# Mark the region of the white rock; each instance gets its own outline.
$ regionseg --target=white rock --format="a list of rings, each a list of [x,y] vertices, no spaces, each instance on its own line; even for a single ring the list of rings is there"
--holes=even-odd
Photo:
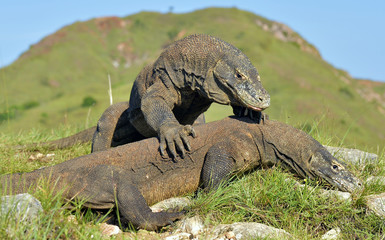
[[[342,158],[340,159],[344,160],[353,164],[365,164],[370,163],[374,164],[377,163],[378,159],[378,155],[377,154],[365,152],[357,149],[353,149],[338,147],[324,146],[329,152],[337,158]]]
[[[336,190],[330,190],[320,189],[321,194],[324,196],[332,198],[336,198],[343,201],[347,201],[349,202],[352,200],[351,195],[350,193]],[[316,189],[313,187],[308,185],[300,184],[299,182],[295,181],[295,185],[301,188],[306,188],[310,190],[310,191],[314,191]],[[286,179],[286,181],[293,181],[295,180],[290,179]]]
[[[187,206],[191,205],[191,201],[189,198],[185,197],[182,197],[178,198],[170,198],[157,203],[149,208],[154,212],[159,212],[164,211],[168,209],[175,208],[179,208],[181,209]]]
[[[369,176],[366,181],[366,183],[370,184],[374,184],[385,185],[385,177],[383,176]]]
[[[232,224],[222,224],[215,227],[212,233],[212,239],[224,239],[226,233],[233,232],[237,240],[247,239],[260,238],[271,238],[288,239],[292,239],[292,236],[284,230],[268,226],[263,224],[250,222],[237,222]]]
[[[332,229],[324,234],[321,238],[323,240],[334,240],[338,239],[339,236],[341,231],[340,228],[336,227],[338,228]]]
[[[191,235],[190,233],[186,233],[182,232],[184,233],[179,233],[171,235],[163,239],[168,240],[183,240],[187,239],[185,240],[191,239]]]
[[[327,190],[321,189],[321,194],[328,197],[332,198],[336,198],[343,201],[351,202],[352,198],[351,199],[351,194],[349,192],[345,192],[334,190]]]
[[[118,226],[105,223],[101,223],[103,224],[100,224],[100,229],[102,233],[102,235],[110,237],[108,236],[111,236],[116,235],[123,232],[121,230]]]
[[[367,207],[377,215],[381,217],[385,218],[385,193],[380,193],[382,194],[374,195],[369,195],[365,197],[366,201]]]
[[[177,223],[177,228],[176,232],[186,232],[191,234],[195,236],[196,235],[204,231],[204,224],[202,220],[199,216],[193,216],[195,217],[187,218],[182,220]]]
[[[10,195],[1,197],[0,202],[0,215],[7,215],[12,218],[20,222],[24,222],[27,220],[32,220],[36,218],[43,210],[40,201],[31,195],[27,193],[22,193],[24,194]]]

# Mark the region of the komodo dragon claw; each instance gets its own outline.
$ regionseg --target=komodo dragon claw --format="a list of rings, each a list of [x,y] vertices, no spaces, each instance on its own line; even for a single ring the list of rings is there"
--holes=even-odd
[[[185,126],[178,124],[170,123],[172,124],[165,124],[161,126],[160,135],[160,151],[163,157],[167,157],[166,152],[167,146],[169,150],[172,158],[175,161],[177,155],[176,148],[181,152],[182,158],[185,158],[186,150],[191,151],[191,147],[189,141],[187,137],[189,135],[196,137],[196,133],[191,125],[185,125]]]

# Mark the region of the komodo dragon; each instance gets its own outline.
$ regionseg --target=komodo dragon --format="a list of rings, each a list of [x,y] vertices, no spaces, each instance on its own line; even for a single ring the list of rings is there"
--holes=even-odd
[[[51,167],[44,168],[28,173],[20,173],[5,175],[0,178],[1,186],[5,186],[8,193],[14,194],[23,192],[41,177],[49,178],[52,183],[56,183],[55,189],[61,189],[67,186],[63,196],[67,199],[77,198],[86,199],[86,207],[98,209],[108,209],[117,205],[122,216],[136,226],[152,230],[165,225],[182,216],[182,213],[153,213],[148,206],[164,199],[196,191],[199,186],[203,188],[214,188],[231,173],[241,173],[259,167],[269,167],[278,163],[303,177],[316,178],[322,178],[340,190],[352,192],[361,189],[361,182],[351,173],[318,142],[303,132],[280,122],[265,120],[263,124],[256,124],[247,119],[227,118],[223,120],[195,126],[196,133],[200,135],[199,139],[191,139],[191,151],[187,153],[186,157],[175,162],[161,156],[158,150],[159,144],[157,138],[152,138],[94,153],[76,158]]]
[[[261,111],[270,105],[270,96],[262,86],[258,72],[247,57],[237,48],[217,38],[206,35],[195,34],[177,41],[168,46],[154,63],[144,68],[139,74],[134,82],[130,97],[129,103],[123,102],[112,105],[105,111],[98,122],[93,139],[92,152],[103,150],[116,146],[150,137],[160,136],[160,150],[164,156],[167,147],[170,152],[171,156],[176,156],[176,149],[184,156],[185,148],[190,149],[189,141],[187,135],[195,135],[191,124],[214,102],[222,104],[230,104],[234,107],[246,107],[255,111]],[[86,142],[94,129],[90,129],[82,132],[73,138],[72,137],[42,145],[48,145],[60,147],[66,146],[73,141]]]
[[[113,106],[106,110],[100,119],[93,140],[92,151],[104,150],[114,146],[150,137],[159,136],[160,140],[160,151],[164,155],[167,147],[172,157],[176,157],[176,148],[181,152],[182,158],[185,154],[185,147],[190,150],[188,135],[196,136],[191,125],[214,102],[221,104],[246,107],[255,111],[261,111],[270,105],[270,96],[263,87],[257,70],[246,56],[238,49],[232,45],[217,38],[208,35],[194,34],[170,44],[153,64],[147,66],[138,75],[133,86],[129,102],[129,109],[127,104]],[[122,110],[128,109],[126,113],[121,117]]]

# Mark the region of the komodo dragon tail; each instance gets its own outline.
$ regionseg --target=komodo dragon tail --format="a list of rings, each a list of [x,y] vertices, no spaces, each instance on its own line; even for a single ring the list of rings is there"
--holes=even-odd
[[[14,148],[19,149],[21,149],[39,147],[43,147],[52,150],[57,149],[61,149],[70,147],[76,144],[86,143],[91,141],[93,137],[94,133],[96,129],[96,126],[89,128],[82,131],[73,135],[63,138],[51,141],[30,144],[24,145],[19,145]]]

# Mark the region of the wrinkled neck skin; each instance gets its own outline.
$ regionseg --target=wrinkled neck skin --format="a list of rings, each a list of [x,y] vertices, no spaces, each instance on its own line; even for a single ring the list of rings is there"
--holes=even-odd
[[[304,178],[319,178],[325,180],[330,184],[343,191],[353,192],[355,191],[362,190],[362,185],[361,181],[345,168],[344,164],[335,158],[318,142],[307,134],[299,130],[282,123],[266,120],[262,125],[266,156],[266,160],[264,161],[264,165],[270,166],[280,162],[284,167]]]
[[[308,161],[311,157],[313,152],[321,145],[313,139],[313,142],[309,135],[303,134],[303,132],[288,125],[274,121],[264,120],[261,127],[263,130],[263,138],[265,146],[266,158],[265,165],[269,166],[281,163],[283,167],[293,171],[303,178],[315,176],[313,172],[309,167]]]
[[[228,105],[235,101],[232,92],[228,89],[227,89],[219,82],[214,78],[213,71],[209,70],[205,76],[197,76],[193,74],[189,74],[185,72],[183,77],[186,85],[193,91],[199,93],[199,95],[207,99],[211,102],[220,103],[218,104]]]

